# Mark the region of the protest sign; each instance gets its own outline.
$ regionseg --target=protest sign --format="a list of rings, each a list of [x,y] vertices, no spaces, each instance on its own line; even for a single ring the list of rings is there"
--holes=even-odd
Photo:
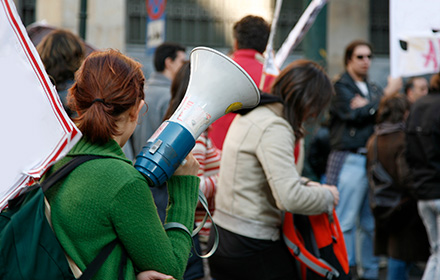
[[[438,42],[439,38],[435,31],[440,31],[440,17],[437,15],[440,10],[440,1],[436,0],[426,0],[422,1],[406,0],[390,0],[390,70],[391,76],[396,77],[400,76],[405,77],[439,72],[438,60],[440,59],[439,54]]]
[[[0,129],[1,133],[0,142],[1,155],[0,177],[2,178],[0,186],[0,209],[5,207],[9,198],[13,197],[30,182],[39,178],[52,164],[65,155],[80,138],[81,134],[64,110],[58,95],[47,74],[36,50],[30,39],[19,17],[12,0],[0,0],[0,62],[0,93],[3,106],[0,112]]]

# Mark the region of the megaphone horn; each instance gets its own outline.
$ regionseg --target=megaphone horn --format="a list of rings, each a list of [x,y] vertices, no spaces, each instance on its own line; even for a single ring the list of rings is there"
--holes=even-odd
[[[229,112],[244,108],[252,108],[258,105],[260,98],[259,90],[251,78],[237,63],[218,51],[205,47],[197,47],[191,51],[190,57],[191,65],[191,70],[189,84],[183,100],[169,120],[162,123],[148,141],[136,158],[135,168],[142,173],[153,186],[161,185],[170,178],[179,165],[193,148],[198,137],[216,120]]]

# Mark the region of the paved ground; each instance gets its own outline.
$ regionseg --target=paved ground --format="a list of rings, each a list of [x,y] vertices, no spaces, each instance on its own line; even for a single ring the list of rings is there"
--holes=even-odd
[[[409,280],[420,280],[422,277],[424,269],[424,264],[419,264],[411,270]],[[381,268],[379,272],[379,280],[387,280],[386,274],[387,276],[387,271],[386,267],[382,268]],[[401,280],[399,279],[391,279],[394,280]],[[357,279],[352,279],[355,280]]]

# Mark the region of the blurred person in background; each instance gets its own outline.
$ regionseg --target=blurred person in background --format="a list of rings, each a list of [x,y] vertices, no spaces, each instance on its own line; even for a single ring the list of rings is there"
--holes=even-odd
[[[70,117],[75,116],[74,112],[67,106],[67,90],[73,85],[75,72],[77,71],[86,55],[86,52],[84,44],[78,36],[67,30],[60,30],[62,29],[49,32],[36,47],[42,61],[48,74],[55,86],[59,95],[64,108]]]
[[[374,252],[376,256],[388,256],[387,280],[408,280],[410,270],[418,262],[426,262],[429,256],[429,245],[425,228],[418,213],[416,200],[413,196],[411,174],[405,156],[405,123],[409,113],[410,104],[405,95],[396,93],[381,99],[377,115],[377,123],[374,133],[367,142],[367,164],[368,176],[372,176],[372,166],[377,159],[392,179],[393,183],[390,189],[394,194],[396,206],[390,207],[377,207],[373,212],[375,220],[374,245]]]
[[[263,54],[266,48],[270,32],[270,25],[262,18],[258,16],[248,15],[243,18],[234,24],[233,29],[233,52],[230,57],[246,71],[258,87],[262,76],[264,60]],[[225,137],[232,122],[236,115],[237,114],[231,112],[220,118],[213,123],[209,134],[216,147],[222,150]]]
[[[406,95],[410,103],[412,104],[419,98],[428,94],[428,82],[426,78],[419,76],[415,77],[412,77],[407,80],[405,84],[404,89]]]
[[[335,81],[334,86],[336,94],[331,102],[330,111],[330,121],[329,126],[331,151],[329,155],[326,171],[326,183],[337,185],[340,195],[340,202],[336,210],[347,247],[350,268],[353,276],[357,278],[357,268],[356,252],[360,251],[359,265],[363,272],[362,279],[378,279],[379,266],[378,259],[373,253],[374,220],[368,203],[368,183],[366,171],[366,142],[373,132],[377,108],[381,97],[394,92],[401,87],[401,79],[388,79],[388,84],[384,91],[376,85],[368,80],[368,72],[371,65],[372,54],[372,47],[368,42],[361,40],[355,40],[348,45],[345,50],[344,60],[345,72]],[[360,231],[359,238],[360,242],[356,242],[358,230]],[[356,244],[360,244],[360,248],[356,251]]]
[[[440,279],[440,112],[440,72],[431,77],[430,82],[430,89],[428,94],[420,98],[411,106],[410,113],[407,121],[406,146],[406,158],[413,176],[413,185],[418,202],[418,208],[419,212],[427,231],[431,252],[430,256],[423,275],[423,280]]]

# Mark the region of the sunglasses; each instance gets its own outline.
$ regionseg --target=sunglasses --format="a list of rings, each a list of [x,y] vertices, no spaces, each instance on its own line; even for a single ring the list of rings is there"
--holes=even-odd
[[[357,55],[356,58],[360,60],[363,60],[364,58],[368,58],[370,61],[372,57],[371,53],[370,55]]]

